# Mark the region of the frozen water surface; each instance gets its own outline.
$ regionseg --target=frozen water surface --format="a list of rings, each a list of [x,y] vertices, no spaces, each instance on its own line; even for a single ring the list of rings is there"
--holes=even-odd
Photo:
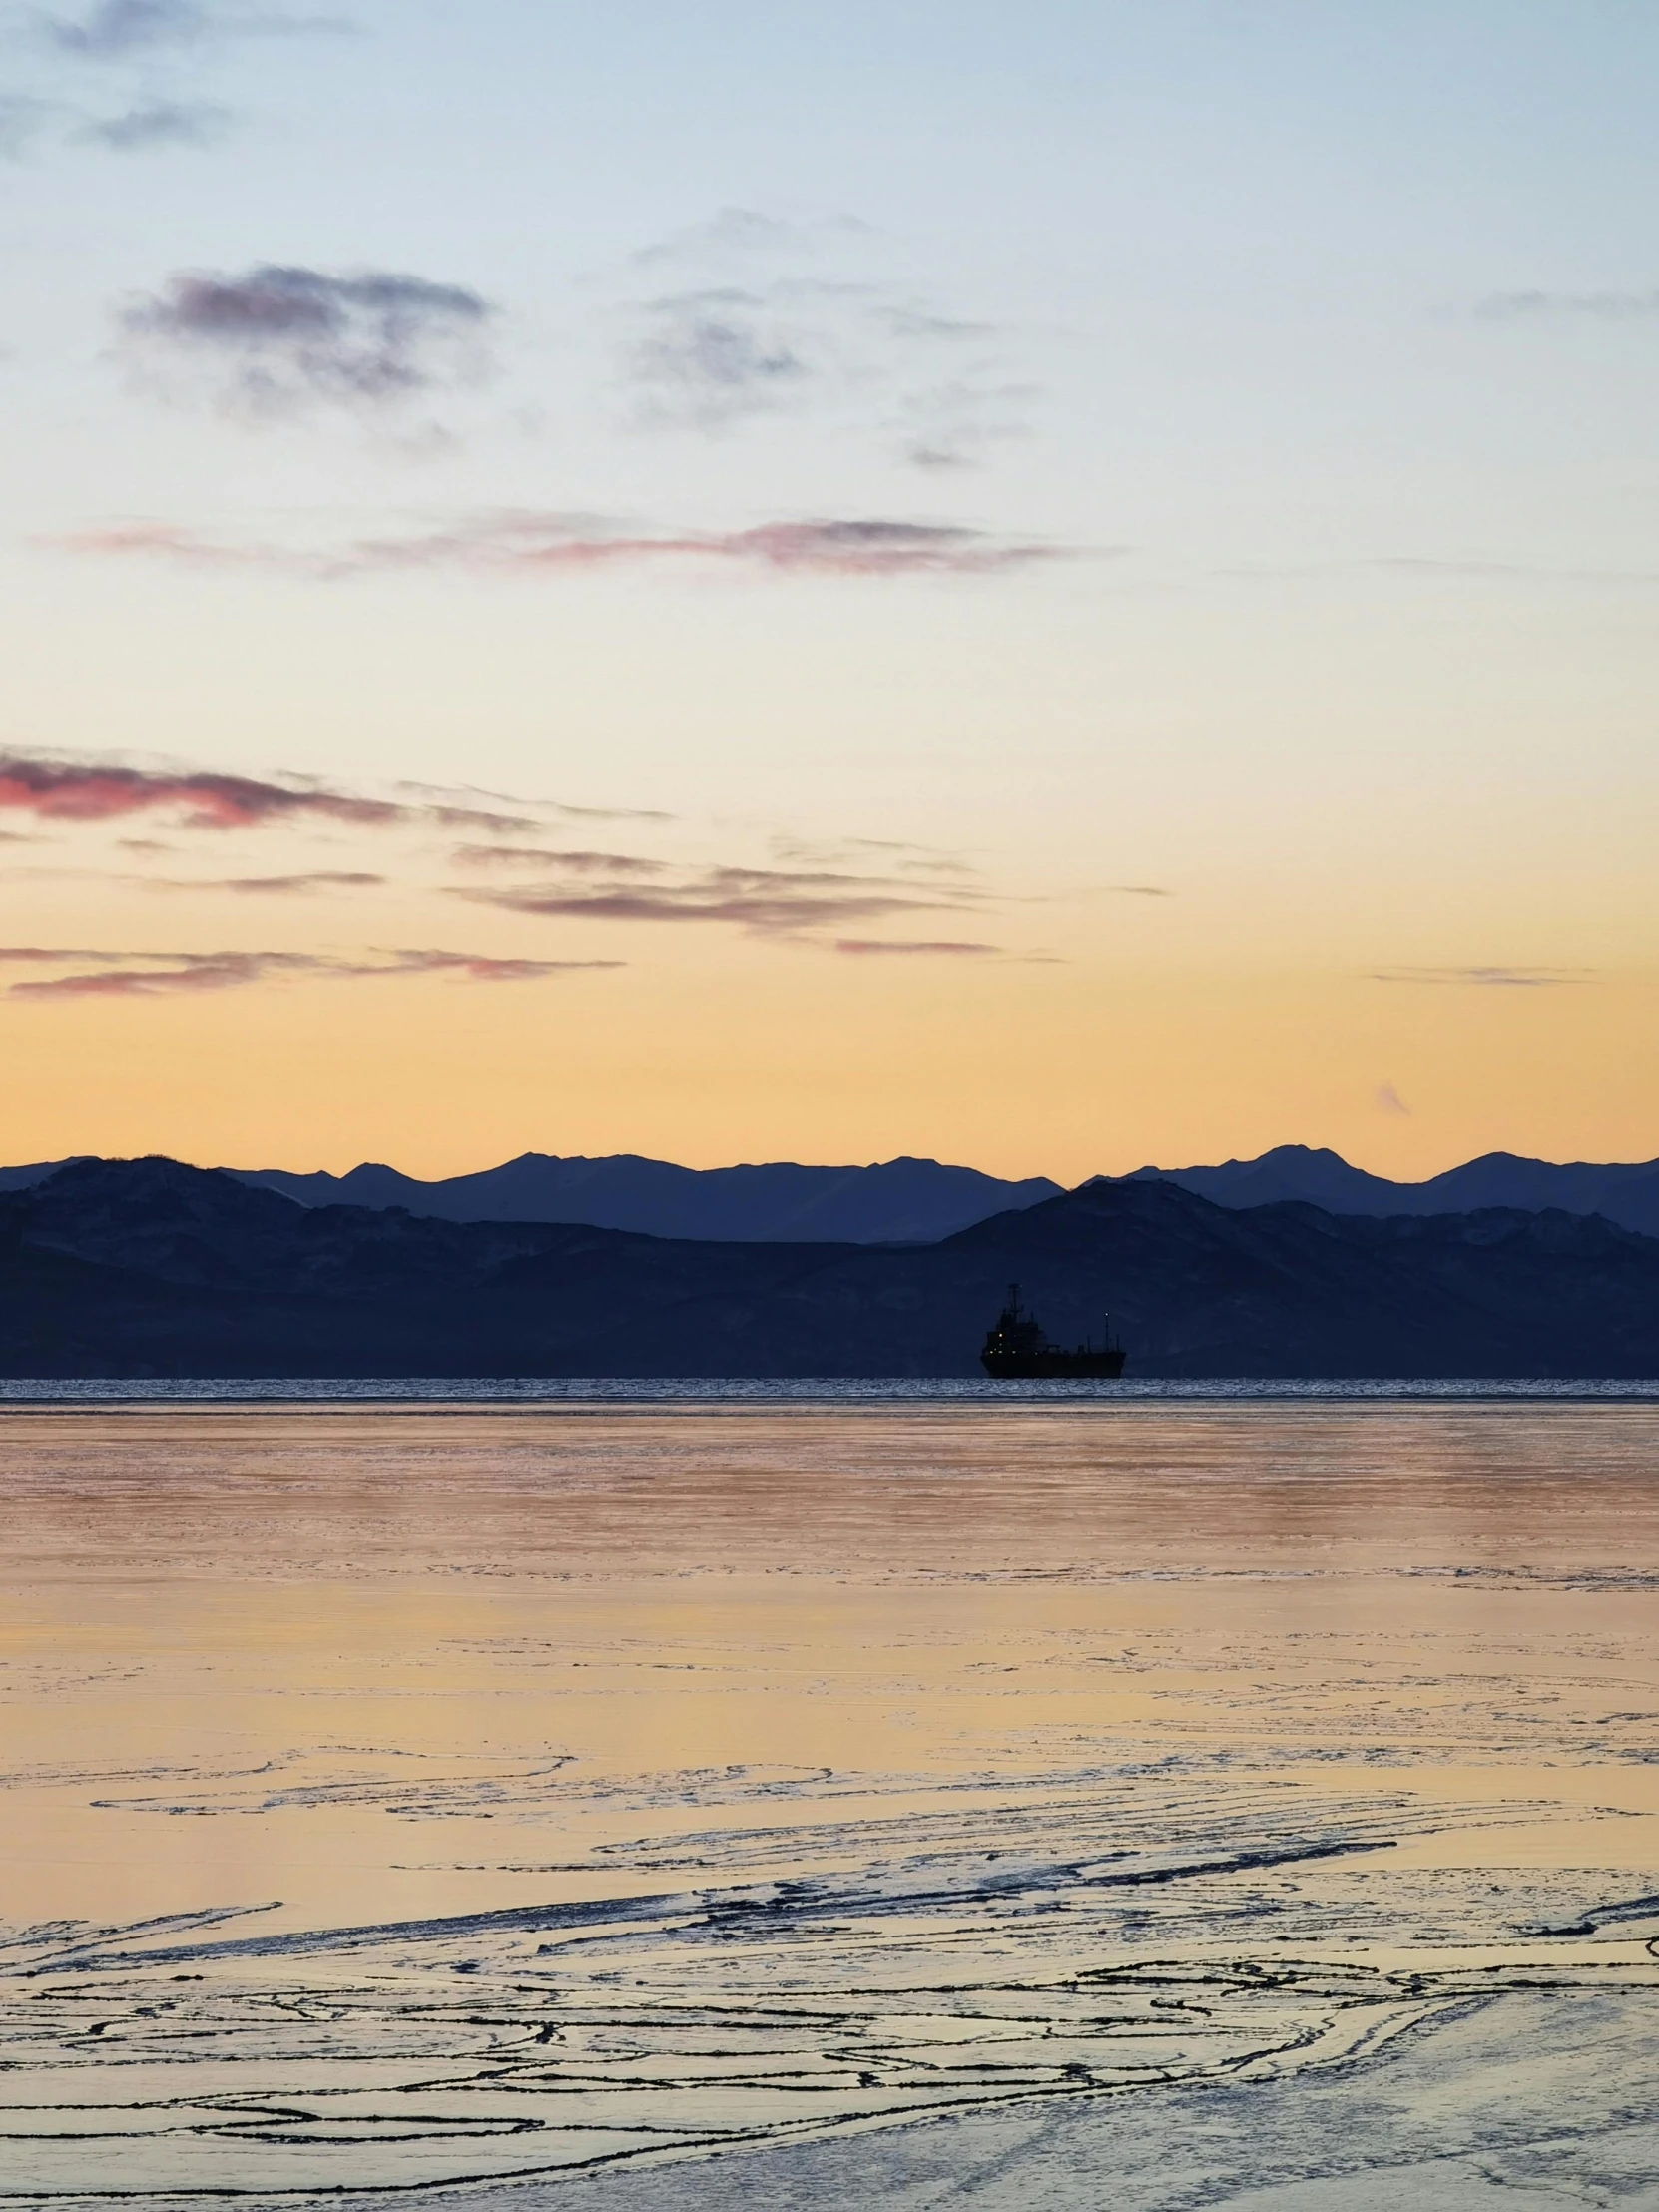
[[[1659,1404],[1578,1387],[1544,1399],[1144,1396],[712,1392],[497,1403],[35,1403],[1,1414],[0,2200],[24,2204],[381,2203],[410,2190],[435,2212],[852,2205],[1357,2212],[1659,2202]]]

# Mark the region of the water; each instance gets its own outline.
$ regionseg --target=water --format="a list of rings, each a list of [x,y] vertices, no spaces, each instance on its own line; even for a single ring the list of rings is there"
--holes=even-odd
[[[547,1385],[505,1405],[455,1402],[471,1385],[365,1385],[370,1402],[257,1403],[258,1385],[158,1385],[143,1405],[14,1406],[1,1420],[0,2195],[23,2203],[349,2202],[416,2188],[435,2204],[531,2212],[599,2199],[607,2207],[894,2205],[1296,2209],[1659,2203],[1659,1409],[1627,1386],[1528,1402],[1375,1387],[1301,1395],[942,1385]]]
[[[987,1379],[424,1378],[257,1378],[249,1379],[0,1379],[0,1405],[80,1406],[250,1404],[714,1406],[1010,1405],[1143,1403],[1368,1402],[1659,1402],[1659,1380],[1558,1379],[1161,1380],[994,1382]]]

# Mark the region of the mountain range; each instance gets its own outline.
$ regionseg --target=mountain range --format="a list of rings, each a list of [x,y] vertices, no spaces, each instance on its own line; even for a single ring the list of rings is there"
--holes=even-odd
[[[1659,1160],[1632,1164],[1553,1163],[1495,1151],[1420,1182],[1394,1182],[1352,1166],[1333,1150],[1286,1144],[1252,1159],[1178,1169],[1143,1167],[1127,1180],[1166,1180],[1233,1209],[1300,1199],[1337,1213],[1380,1217],[1462,1213],[1495,1206],[1535,1211],[1552,1208],[1580,1215],[1599,1214],[1624,1227],[1659,1236]]]
[[[742,1241],[933,1242],[996,1212],[1056,1196],[1063,1186],[1043,1177],[1012,1182],[968,1169],[910,1157],[866,1166],[810,1166],[780,1162],[699,1171],[634,1155],[565,1158],[529,1152],[490,1170],[433,1181],[420,1181],[383,1164],[365,1163],[340,1176],[271,1169],[227,1171],[244,1183],[273,1190],[309,1208],[344,1203],[378,1210],[400,1206],[419,1216],[462,1222],[574,1222],[661,1237]],[[65,1163],[0,1170],[0,1191],[30,1187]]]
[[[152,1160],[74,1163],[0,1199],[0,1373],[15,1377],[577,1376],[945,1377],[977,1374],[977,1351],[1010,1279],[1019,1278],[1053,1337],[1070,1342],[1097,1328],[1108,1301],[1134,1377],[1659,1376],[1659,1242],[1595,1217],[1500,1208],[1442,1216],[1337,1216],[1300,1201],[1229,1209],[1166,1179],[1104,1181],[999,1214],[928,1246],[667,1240],[576,1224],[457,1222],[354,1206],[304,1207],[225,1173]]]
[[[865,1166],[810,1166],[781,1162],[698,1171],[634,1155],[564,1158],[531,1152],[486,1171],[429,1182],[384,1165],[365,1163],[340,1176],[276,1169],[228,1170],[240,1180],[313,1207],[343,1203],[455,1221],[567,1222],[664,1237],[735,1241],[930,1243],[1007,1209],[1028,1207],[1059,1195],[1063,1186],[1043,1176],[1011,1181],[927,1159],[903,1158]],[[1626,1165],[1544,1162],[1497,1151],[1420,1182],[1394,1182],[1352,1166],[1330,1149],[1286,1144],[1253,1159],[1182,1168],[1143,1167],[1121,1181],[1168,1181],[1230,1209],[1301,1200],[1334,1213],[1380,1217],[1467,1212],[1492,1207],[1602,1215],[1620,1226],[1659,1236],[1659,1161]],[[65,1162],[0,1169],[0,1192],[32,1187]]]

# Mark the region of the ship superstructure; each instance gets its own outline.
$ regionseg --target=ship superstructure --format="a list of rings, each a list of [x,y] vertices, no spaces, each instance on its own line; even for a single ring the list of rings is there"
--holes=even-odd
[[[999,1380],[1083,1378],[1116,1379],[1121,1375],[1126,1357],[1122,1345],[1113,1343],[1108,1314],[1101,1346],[1090,1340],[1071,1350],[1050,1343],[1035,1316],[1021,1308],[1018,1283],[1010,1284],[1006,1303],[994,1328],[988,1332],[980,1359],[987,1375]]]

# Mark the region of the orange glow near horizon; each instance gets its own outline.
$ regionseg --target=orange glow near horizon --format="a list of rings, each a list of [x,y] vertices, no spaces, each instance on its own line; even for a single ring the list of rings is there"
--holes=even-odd
[[[619,924],[600,934],[621,967],[513,983],[406,974],[364,979],[282,974],[251,986],[137,996],[16,999],[0,1007],[9,1078],[0,1101],[0,1153],[7,1161],[160,1151],[203,1164],[343,1169],[370,1158],[431,1178],[478,1169],[526,1150],[590,1155],[628,1150],[701,1167],[764,1159],[862,1161],[909,1153],[1075,1183],[1089,1174],[1254,1154],[1280,1142],[1328,1144],[1373,1171],[1412,1180],[1494,1148],[1558,1158],[1643,1158],[1654,1149],[1644,1109],[1659,1079],[1649,976],[1599,977],[1592,985],[1375,980],[1352,972],[1135,964],[1094,954],[1032,965],[977,958],[859,958],[706,931]]]

